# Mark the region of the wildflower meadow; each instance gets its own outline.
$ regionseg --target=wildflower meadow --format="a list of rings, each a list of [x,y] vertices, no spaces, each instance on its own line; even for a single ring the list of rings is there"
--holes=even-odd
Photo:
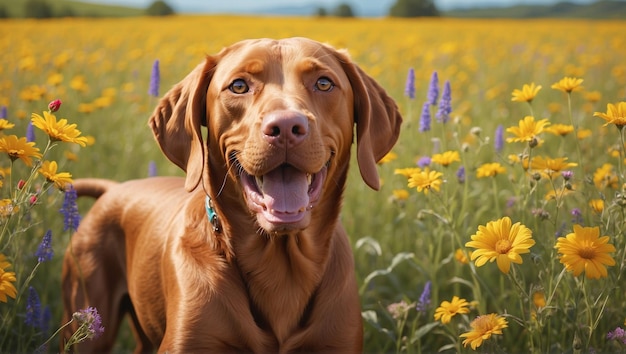
[[[623,128],[626,124],[626,23],[617,21],[552,20],[369,19],[289,18],[181,15],[164,18],[0,20],[0,136],[0,352],[54,352],[103,333],[97,308],[86,308],[73,315],[80,327],[69,343],[60,343],[56,332],[61,326],[61,263],[69,239],[92,202],[76,198],[72,180],[92,176],[123,180],[159,175],[183,174],[161,155],[146,122],[159,97],[207,56],[234,42],[245,38],[305,36],[348,50],[353,59],[394,97],[405,119],[400,139],[392,152],[380,162],[381,191],[372,191],[361,181],[357,168],[353,168],[345,195],[342,220],[352,241],[360,290],[366,352],[622,352],[626,350],[626,148]],[[118,352],[133,350],[131,336],[122,328]]]

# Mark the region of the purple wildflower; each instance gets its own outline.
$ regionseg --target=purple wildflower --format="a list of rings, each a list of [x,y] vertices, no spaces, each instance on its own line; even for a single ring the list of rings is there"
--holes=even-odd
[[[25,324],[34,328],[40,329],[42,320],[41,305],[39,296],[36,290],[30,285],[28,289],[28,294],[26,306],[25,320]]]
[[[621,342],[622,344],[626,344],[626,332],[623,328],[619,327],[618,326],[615,330],[607,333],[607,339],[609,340],[613,340]]]
[[[35,140],[35,132],[34,127],[31,120],[30,122],[29,120],[26,130],[26,138],[28,142],[34,142]]]
[[[424,168],[430,165],[431,163],[431,158],[428,156],[424,156],[420,158],[419,158],[416,164],[417,164],[418,167],[423,168]]]
[[[51,260],[54,254],[51,244],[51,238],[52,234],[50,229],[45,234],[35,254],[38,258],[38,262],[40,263]]]
[[[150,177],[154,177],[158,175],[157,171],[157,167],[155,162],[154,161],[150,161],[149,163],[148,170],[148,176]]]
[[[574,174],[573,171],[568,170],[560,172],[562,177],[563,177],[565,181],[567,181],[571,180]]]
[[[577,224],[582,224],[583,222],[582,212],[581,209],[577,208],[573,208],[570,213],[572,217],[572,223]]]
[[[431,300],[430,298],[431,296],[431,281],[427,281],[425,284],[424,288],[416,305],[416,310],[421,313],[425,313],[427,310]]]
[[[150,84],[148,93],[154,97],[158,97],[159,95],[160,74],[159,67],[159,61],[158,59],[154,61],[151,73],[150,80]]]
[[[445,123],[449,120],[449,116],[452,110],[451,105],[451,86],[449,81],[446,81],[444,85],[443,91],[436,116],[439,122]]]
[[[102,325],[101,318],[96,308],[92,307],[89,307],[73,314],[73,318],[78,322],[79,326],[86,326],[87,334],[87,338],[92,339],[98,338],[100,336],[104,333],[104,328]]]
[[[439,85],[438,74],[435,70],[432,74],[431,79],[429,84],[429,88],[427,94],[427,100],[430,105],[436,106],[439,94],[439,90],[438,85]]]
[[[421,132],[425,132],[430,130],[431,129],[430,125],[431,123],[430,106],[428,102],[427,102],[425,103],[424,103],[420,119],[419,126],[419,131]]]
[[[73,230],[77,230],[79,224],[81,219],[76,202],[77,196],[76,191],[72,185],[70,185],[65,192],[65,196],[63,204],[60,210],[61,213],[64,217],[64,231],[69,229]]]
[[[498,125],[495,132],[494,143],[494,147],[496,151],[496,152],[500,153],[502,150],[504,146],[504,129],[502,125]]]
[[[7,111],[7,107],[5,106],[1,106],[0,109],[0,119],[7,119],[8,116]]]
[[[414,68],[410,68],[407,76],[405,90],[405,96],[409,97],[410,99],[414,99],[415,97],[415,73]]]
[[[466,177],[465,168],[464,166],[460,166],[457,171],[456,174],[456,175],[458,182],[462,184],[465,183]]]

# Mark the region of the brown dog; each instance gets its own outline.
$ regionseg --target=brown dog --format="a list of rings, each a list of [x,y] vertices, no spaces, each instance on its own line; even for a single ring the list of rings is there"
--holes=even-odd
[[[375,190],[380,186],[375,164],[392,148],[398,136],[402,119],[393,100],[343,52],[305,38],[277,40],[264,39],[241,41],[206,59],[162,98],[149,123],[164,154],[186,172],[186,178],[158,177],[121,183],[95,179],[76,180],[77,194],[100,197],[80,225],[66,253],[63,272],[64,317],[68,321],[73,312],[91,305],[98,309],[106,331],[102,337],[79,345],[80,352],[111,351],[122,316],[129,313],[138,345],[135,351],[184,352],[290,352],[294,351],[359,352],[362,347],[361,313],[349,240],[338,220],[356,124],[357,159],[363,180]]]

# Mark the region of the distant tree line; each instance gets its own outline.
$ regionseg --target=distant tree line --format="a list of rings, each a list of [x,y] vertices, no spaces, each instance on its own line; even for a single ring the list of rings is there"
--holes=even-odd
[[[389,15],[393,17],[412,17],[439,16],[439,12],[436,7],[433,0],[396,0],[389,10]],[[23,17],[32,18],[72,17],[79,16],[71,6],[65,5],[62,7],[53,7],[50,0],[26,0],[23,4]],[[356,16],[350,5],[346,3],[341,3],[330,11],[322,7],[318,8],[316,15],[321,17],[330,16],[349,18]],[[175,14],[174,9],[163,0],[155,0],[144,10],[144,14],[150,16],[166,16]],[[7,18],[11,16],[8,10],[0,5],[0,18]],[[80,16],[89,17],[95,17],[99,15],[95,14],[91,15],[82,13]]]
[[[39,19],[51,18],[76,17],[78,15],[71,6],[65,5],[59,8],[52,6],[51,1],[53,0],[26,0],[23,4],[23,17]],[[149,16],[165,16],[174,14],[176,12],[164,1],[159,0],[155,1],[144,10],[144,13]],[[13,17],[4,6],[0,6],[0,18],[6,18]],[[88,17],[98,17],[98,14],[84,14],[84,13],[79,16]]]
[[[392,17],[426,17],[439,16],[439,12],[435,5],[434,0],[396,0],[396,1],[389,10],[389,15]],[[330,15],[340,17],[355,17],[354,13],[349,5],[345,3],[341,3],[330,13],[323,7],[318,8],[316,15],[322,17]]]

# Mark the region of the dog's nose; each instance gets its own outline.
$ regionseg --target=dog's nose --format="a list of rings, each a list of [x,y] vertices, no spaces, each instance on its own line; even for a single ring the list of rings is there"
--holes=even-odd
[[[307,117],[300,113],[292,111],[275,111],[266,115],[262,124],[262,131],[266,140],[272,145],[283,148],[291,148],[296,146],[302,142],[308,134],[309,129]]]

